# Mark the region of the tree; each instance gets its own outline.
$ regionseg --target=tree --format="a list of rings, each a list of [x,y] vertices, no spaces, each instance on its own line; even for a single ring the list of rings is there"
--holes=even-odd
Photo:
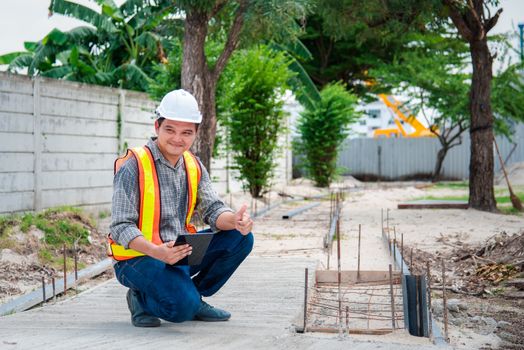
[[[279,135],[286,131],[282,124],[285,114],[283,110],[284,101],[283,99],[291,73],[288,69],[290,62],[283,52],[277,53],[263,46],[239,52],[234,55],[225,75],[231,83],[229,88],[219,106],[228,111],[227,125],[231,149],[234,153],[235,168],[239,170],[241,179],[253,197],[260,197],[263,190],[267,188],[275,165],[274,160]]]
[[[442,32],[435,31],[413,35],[408,49],[399,53],[391,64],[385,64],[376,69],[370,71],[370,76],[381,81],[385,85],[392,85],[410,99],[407,103],[415,113],[421,112],[428,124],[437,127],[432,129],[441,144],[441,148],[438,152],[433,175],[433,181],[439,180],[443,162],[449,150],[462,143],[462,134],[469,129],[470,117],[468,93],[470,89],[471,73],[467,73],[467,68],[471,62],[468,47],[453,31],[446,30]],[[515,121],[523,120],[524,98],[520,92],[524,90],[519,65],[512,65],[507,62],[501,62],[503,68],[494,77],[492,84],[492,100],[495,117],[495,131],[499,134],[511,137],[511,124]],[[499,36],[490,38],[491,43],[508,50],[510,46],[505,37]]]
[[[306,171],[319,187],[328,187],[333,180],[336,173],[336,164],[338,149],[348,135],[348,130],[349,124],[355,121],[358,117],[355,108],[357,100],[356,96],[349,93],[343,83],[337,83],[333,84],[328,84],[321,92],[321,100],[301,114],[298,123],[298,129],[302,138],[296,148],[305,156],[304,163]]]
[[[416,115],[420,113],[425,117],[428,124],[440,142],[441,147],[438,153],[432,177],[433,182],[439,180],[444,160],[450,149],[461,144],[462,140],[462,135],[469,127],[468,97],[467,97],[470,75],[464,72],[468,64],[468,54],[466,45],[456,36],[445,31],[439,32],[435,31],[422,34],[412,34],[408,44],[409,48],[399,52],[391,64],[382,64],[376,69],[370,71],[370,76],[382,82],[382,85],[390,85],[396,87],[406,96],[410,98],[408,104]]]
[[[185,0],[176,3],[177,8],[185,15],[184,30],[181,87],[194,94],[203,115],[203,119],[196,142],[193,146],[194,150],[208,169],[215,139],[217,123],[216,112],[216,92],[218,80],[232,54],[241,44],[248,46],[262,38],[267,40],[274,39],[278,41],[292,41],[300,30],[295,20],[304,16],[307,9],[307,0],[302,0],[273,2],[262,0],[208,0],[204,1]],[[210,64],[205,52],[205,44],[208,37],[219,39],[224,36],[223,49],[213,65]]]
[[[498,9],[492,16],[490,6],[499,5],[497,0],[442,0],[446,6],[451,20],[464,40],[469,43],[472,65],[472,75],[470,95],[470,125],[471,147],[469,185],[469,206],[476,209],[487,211],[496,211],[496,205],[493,182],[494,176],[493,141],[493,131],[494,119],[491,101],[491,88],[493,76],[492,71],[493,56],[488,46],[488,33],[496,24],[503,9]]]

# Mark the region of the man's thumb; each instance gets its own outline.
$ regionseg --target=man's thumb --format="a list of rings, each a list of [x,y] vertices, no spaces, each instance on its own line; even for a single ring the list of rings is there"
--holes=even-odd
[[[245,204],[243,204],[239,211],[236,214],[236,218],[240,220],[241,218],[242,220],[243,215],[246,211],[247,209],[247,205]]]
[[[170,241],[166,243],[165,243],[167,247],[172,248],[174,246],[175,242],[176,241]]]

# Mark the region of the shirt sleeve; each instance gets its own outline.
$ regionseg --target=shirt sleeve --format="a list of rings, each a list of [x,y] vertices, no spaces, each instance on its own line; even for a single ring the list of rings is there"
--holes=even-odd
[[[221,214],[228,211],[233,213],[233,210],[226,205],[219,197],[215,190],[213,189],[209,174],[203,164],[199,161],[201,168],[201,179],[198,188],[198,192],[197,196],[198,200],[197,207],[201,212],[205,223],[209,225],[212,231],[217,232],[221,230],[216,227],[216,221]]]
[[[114,177],[113,186],[112,209],[112,221],[110,226],[111,238],[117,243],[127,249],[129,248],[129,243],[138,236],[142,235],[142,232],[138,229],[139,211],[138,165],[136,159],[132,157],[125,162]]]

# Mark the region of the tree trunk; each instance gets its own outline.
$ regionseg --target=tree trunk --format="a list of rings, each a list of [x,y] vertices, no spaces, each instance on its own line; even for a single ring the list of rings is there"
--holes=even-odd
[[[192,93],[198,102],[200,110],[203,116],[203,120],[199,127],[197,138],[192,148],[194,152],[198,155],[205,167],[210,171],[210,164],[212,152],[214,144],[216,129],[216,111],[215,106],[216,84],[216,80],[210,72],[206,61],[204,49],[208,26],[208,14],[202,10],[195,10],[186,13],[184,40],[183,49],[182,77],[181,82],[182,88]]]
[[[473,68],[470,103],[471,123],[470,129],[471,145],[469,187],[469,206],[476,209],[487,211],[496,211],[496,204],[493,187],[494,169],[493,146],[493,116],[491,106],[492,57],[491,57],[487,43],[487,39],[485,35],[482,39],[470,41],[470,46]]]
[[[448,145],[443,145],[441,149],[438,151],[437,158],[434,171],[432,178],[432,182],[436,182],[440,180],[440,177],[443,163],[449,149]]]

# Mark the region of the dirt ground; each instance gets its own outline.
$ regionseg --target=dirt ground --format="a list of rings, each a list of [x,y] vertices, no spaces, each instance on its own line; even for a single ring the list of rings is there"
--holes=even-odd
[[[357,270],[357,246],[360,224],[362,241],[361,250],[361,270],[387,270],[387,265],[392,261],[382,258],[388,255],[381,239],[381,217],[393,228],[398,240],[402,237],[406,251],[414,250],[413,265],[422,265],[431,256],[435,287],[439,285],[438,275],[439,259],[456,255],[458,250],[478,249],[495,237],[513,237],[524,233],[524,217],[520,215],[511,215],[488,213],[472,210],[398,210],[397,205],[401,202],[429,196],[464,195],[464,189],[437,188],[425,183],[398,183],[364,184],[348,177],[334,186],[348,192],[343,206],[341,223],[342,253],[341,263],[343,270]],[[313,187],[309,181],[298,179],[285,188],[276,188],[262,200],[255,202],[246,194],[240,193],[224,197],[225,201],[237,210],[245,202],[252,213],[261,213],[269,207],[273,209],[257,217],[255,223],[255,255],[287,257],[302,256],[318,259],[318,269],[327,269],[327,255],[322,246],[329,224],[330,202],[324,196],[330,192]],[[450,312],[450,339],[452,347],[460,349],[524,349],[523,299],[509,299],[503,295],[507,288],[502,280],[495,284],[482,285],[481,292],[461,282],[466,276],[458,274],[451,262],[446,277],[453,283],[447,293],[454,310]],[[31,263],[30,254],[0,251],[1,266],[0,283],[11,288],[0,291],[0,302],[37,286],[39,279],[14,278],[18,276],[41,274],[40,268]],[[314,202],[320,202],[318,206],[289,220],[282,220],[283,213]],[[432,295],[434,300],[434,316],[442,328],[443,309],[438,288],[434,288]],[[97,236],[102,242],[107,230],[108,218],[99,223]],[[514,270],[510,273],[498,271],[506,279],[519,277],[520,270]],[[388,341],[399,342],[403,335],[383,337]],[[9,283],[2,282],[3,277],[14,271],[18,272],[9,278]],[[331,255],[330,269],[336,269],[335,258]],[[283,204],[273,207],[284,200]]]

